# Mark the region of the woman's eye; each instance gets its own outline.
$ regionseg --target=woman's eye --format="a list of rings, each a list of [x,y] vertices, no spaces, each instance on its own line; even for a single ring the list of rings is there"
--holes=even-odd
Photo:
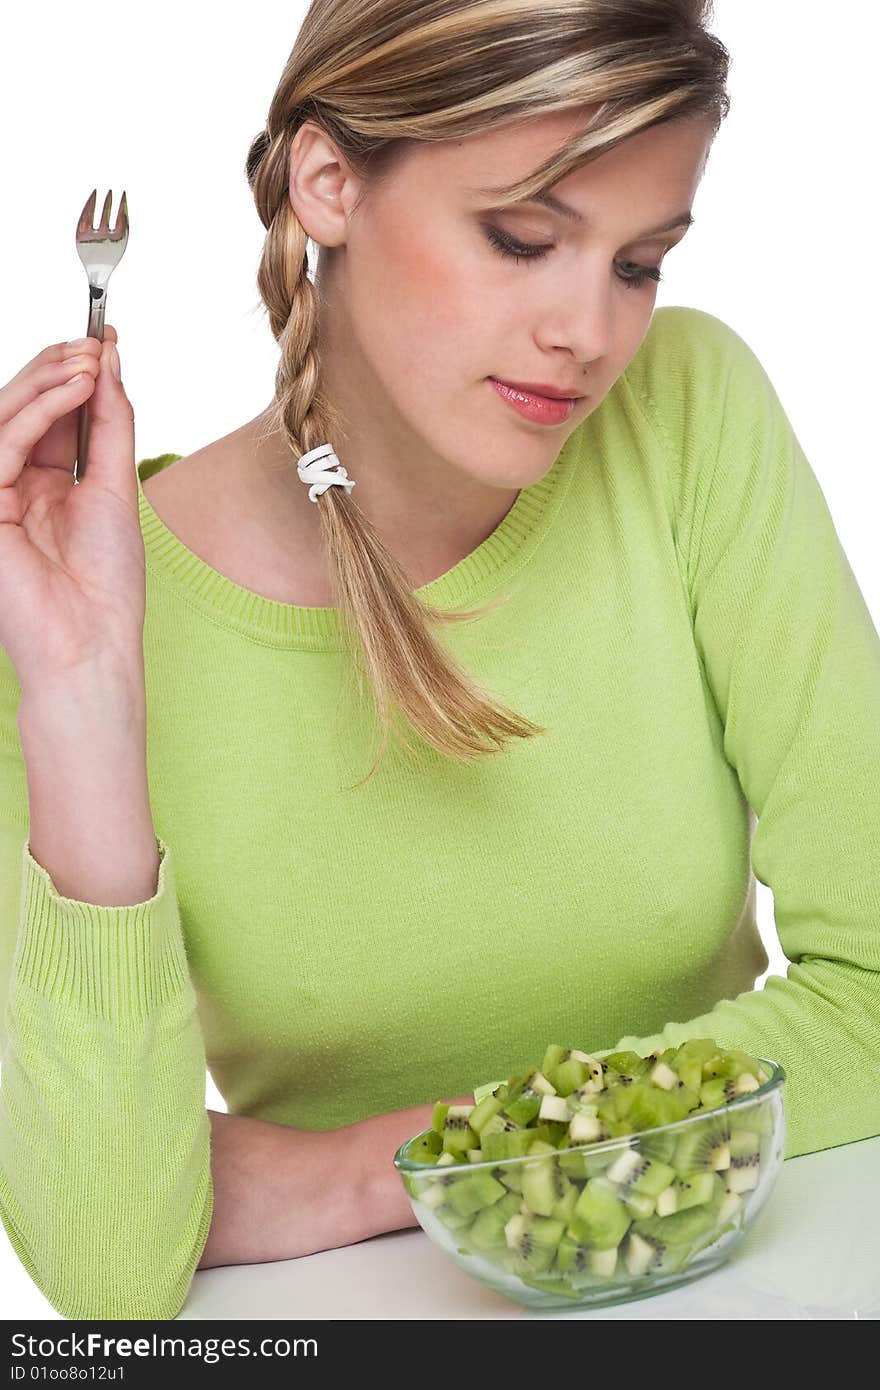
[[[502,254],[517,260],[532,261],[542,259],[552,247],[547,245],[523,243],[509,236],[496,227],[488,225],[483,228],[491,245]],[[664,278],[659,267],[642,265],[632,262],[621,262],[624,273],[618,272],[619,279],[629,288],[637,289],[649,281],[657,284]]]
[[[509,236],[496,227],[490,225],[483,228],[491,244],[504,255],[519,259],[529,260],[542,258],[553,247],[548,245],[523,243]]]

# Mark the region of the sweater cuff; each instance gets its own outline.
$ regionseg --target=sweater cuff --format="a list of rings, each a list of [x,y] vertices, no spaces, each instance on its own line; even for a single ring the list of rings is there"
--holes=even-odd
[[[28,840],[23,844],[21,907],[13,977],[45,997],[112,1022],[144,1020],[157,1006],[181,994],[190,981],[179,913],[173,863],[168,846],[157,836],[159,859],[157,890],[152,899],[133,905],[103,906],[60,896],[48,872],[31,856]]]

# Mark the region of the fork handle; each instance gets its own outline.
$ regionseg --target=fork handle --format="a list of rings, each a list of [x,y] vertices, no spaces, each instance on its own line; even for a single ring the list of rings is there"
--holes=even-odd
[[[74,485],[80,482],[86,471],[90,424],[89,403],[87,399],[80,407],[78,424],[77,452],[74,467]],[[96,337],[103,343],[106,297],[106,288],[89,283],[90,302],[87,331],[87,336]]]

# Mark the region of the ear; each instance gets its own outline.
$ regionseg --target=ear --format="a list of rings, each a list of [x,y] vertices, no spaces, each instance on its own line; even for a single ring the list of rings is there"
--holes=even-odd
[[[289,196],[291,205],[307,235],[320,246],[334,246],[344,244],[347,238],[349,218],[362,191],[362,183],[330,137],[316,122],[308,120],[297,129],[291,146],[289,176]]]

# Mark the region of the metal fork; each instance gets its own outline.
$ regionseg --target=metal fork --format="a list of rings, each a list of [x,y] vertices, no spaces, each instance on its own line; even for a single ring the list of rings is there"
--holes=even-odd
[[[77,224],[76,235],[76,248],[88,276],[90,297],[87,336],[96,337],[103,343],[107,286],[110,276],[122,257],[127,245],[129,228],[126,192],[123,191],[114,228],[110,229],[109,216],[112,199],[112,190],[107,193],[100,222],[97,228],[93,227],[97,192],[95,188],[84,205]],[[74,484],[81,480],[86,470],[89,432],[88,400],[81,405],[78,426],[77,456],[74,468]]]

